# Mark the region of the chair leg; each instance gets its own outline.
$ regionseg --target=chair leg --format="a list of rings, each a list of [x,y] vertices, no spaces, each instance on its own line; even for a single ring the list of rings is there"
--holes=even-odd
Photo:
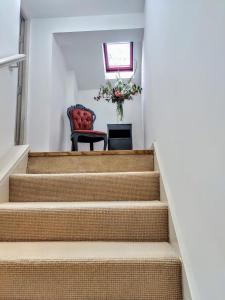
[[[104,137],[104,151],[108,150],[107,149],[107,137],[108,136]]]
[[[90,151],[93,151],[94,149],[94,143],[92,142],[90,142]]]
[[[72,151],[78,151],[78,137],[77,136],[73,136],[72,139]]]
[[[71,138],[71,149],[72,153],[73,151],[77,151],[75,149],[74,141],[74,138]]]

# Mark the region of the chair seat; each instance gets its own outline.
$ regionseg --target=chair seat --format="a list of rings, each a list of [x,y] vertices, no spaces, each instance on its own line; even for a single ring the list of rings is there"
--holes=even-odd
[[[104,132],[92,130],[75,130],[74,133],[82,134],[86,134],[99,135],[106,135],[106,133]]]

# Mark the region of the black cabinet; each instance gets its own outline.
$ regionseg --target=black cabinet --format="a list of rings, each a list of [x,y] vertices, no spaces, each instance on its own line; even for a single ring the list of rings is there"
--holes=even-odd
[[[132,124],[108,124],[108,150],[131,150],[133,149],[132,140]]]

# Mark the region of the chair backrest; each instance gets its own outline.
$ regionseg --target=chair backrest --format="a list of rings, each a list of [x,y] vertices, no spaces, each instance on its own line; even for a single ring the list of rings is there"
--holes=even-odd
[[[87,108],[80,104],[77,104],[77,105],[69,107],[67,111],[67,114],[70,121],[71,130],[72,132],[76,130],[93,130],[93,126],[96,119],[96,117],[95,113],[91,110]]]

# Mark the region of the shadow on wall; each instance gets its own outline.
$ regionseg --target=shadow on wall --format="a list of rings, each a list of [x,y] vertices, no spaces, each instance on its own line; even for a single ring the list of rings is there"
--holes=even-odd
[[[65,146],[66,141],[65,136],[66,138],[66,126],[65,121],[66,121],[63,114],[62,114],[60,118],[60,125],[59,140],[59,146],[58,144],[59,151],[62,144],[63,145]]]

